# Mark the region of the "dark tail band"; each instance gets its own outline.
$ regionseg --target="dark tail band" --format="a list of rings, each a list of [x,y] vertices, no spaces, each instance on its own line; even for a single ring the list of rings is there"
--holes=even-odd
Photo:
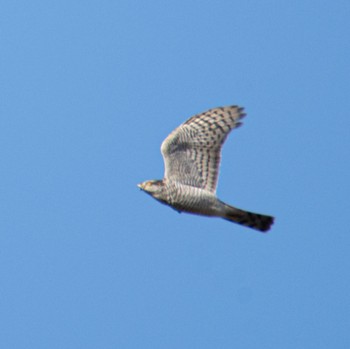
[[[246,211],[235,208],[226,204],[227,211],[225,217],[222,217],[226,220],[240,224],[262,232],[267,232],[270,228],[274,221],[274,217],[266,215],[259,214]]]

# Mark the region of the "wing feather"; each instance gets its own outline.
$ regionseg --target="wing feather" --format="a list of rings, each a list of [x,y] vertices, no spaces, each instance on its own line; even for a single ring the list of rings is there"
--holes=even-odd
[[[245,115],[242,108],[237,106],[229,106],[227,107],[215,108],[194,116],[190,118],[171,133],[162,143],[161,150],[164,159],[165,169],[164,178],[174,180],[184,184],[202,188],[215,193],[218,179],[221,154],[221,148],[231,130],[241,125],[240,121]]]

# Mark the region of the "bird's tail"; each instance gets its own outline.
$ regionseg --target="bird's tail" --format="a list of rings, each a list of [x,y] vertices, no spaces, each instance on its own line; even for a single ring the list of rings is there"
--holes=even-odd
[[[226,208],[225,216],[222,217],[229,221],[237,223],[254,229],[263,232],[267,232],[270,228],[274,221],[274,217],[250,212],[246,211],[224,204]]]

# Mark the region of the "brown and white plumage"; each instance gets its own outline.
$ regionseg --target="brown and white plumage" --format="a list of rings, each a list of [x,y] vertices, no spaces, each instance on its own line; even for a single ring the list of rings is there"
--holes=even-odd
[[[216,191],[221,155],[221,148],[231,130],[241,125],[240,121],[245,115],[242,108],[235,106],[224,107],[211,109],[203,113],[193,116],[173,131],[162,143],[161,150],[164,159],[165,167],[164,179],[143,182],[138,186],[143,190],[161,202],[170,206],[178,211],[210,216],[216,216],[262,231],[268,231],[273,221],[273,217],[253,213],[235,208],[224,203],[216,197]]]

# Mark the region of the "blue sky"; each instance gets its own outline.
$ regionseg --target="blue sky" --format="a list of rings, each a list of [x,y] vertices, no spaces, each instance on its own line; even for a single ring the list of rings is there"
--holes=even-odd
[[[349,203],[350,5],[349,1],[111,1],[2,1],[0,19],[0,151],[1,157],[0,248],[0,348],[309,348],[344,348],[350,345]],[[147,179],[162,178],[164,165],[158,148],[167,134],[192,115],[213,107],[236,104],[246,107],[247,116],[242,127],[231,134],[224,147],[218,193],[221,199],[238,207],[276,216],[276,223],[267,235],[222,220],[179,214],[139,191],[135,184]]]

